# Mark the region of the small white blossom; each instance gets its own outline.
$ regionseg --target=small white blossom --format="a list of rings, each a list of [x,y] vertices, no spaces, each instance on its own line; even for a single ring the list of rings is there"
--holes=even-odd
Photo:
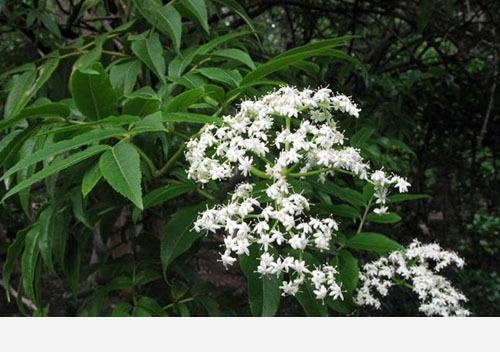
[[[374,295],[377,294],[383,297],[388,295],[389,290],[394,284],[394,279],[403,280],[411,285],[413,291],[417,294],[420,304],[419,310],[427,316],[466,316],[470,313],[462,307],[462,303],[467,301],[466,297],[454,288],[449,281],[437,273],[452,263],[461,268],[464,264],[463,259],[453,252],[445,251],[436,244],[423,245],[415,239],[404,251],[397,251],[392,253],[386,258],[384,257],[365,265],[360,275],[361,286],[357,292],[356,302],[361,305],[373,306],[378,309],[382,306],[380,300]]]

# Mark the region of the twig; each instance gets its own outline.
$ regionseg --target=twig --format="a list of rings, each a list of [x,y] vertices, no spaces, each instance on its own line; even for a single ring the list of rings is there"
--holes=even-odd
[[[36,306],[32,301],[27,298],[23,296],[21,296],[21,300],[24,305],[29,309],[33,311],[37,311],[38,308]],[[10,287],[9,286],[9,291],[12,296],[16,299],[18,299],[19,295],[17,291],[14,288]],[[2,279],[0,279],[0,286],[1,286],[5,289],[6,287]]]

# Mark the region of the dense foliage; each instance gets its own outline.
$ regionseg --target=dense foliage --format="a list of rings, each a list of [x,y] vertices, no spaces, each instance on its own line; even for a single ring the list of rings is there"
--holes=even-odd
[[[0,303],[1,314],[102,316],[363,315],[416,315],[420,311],[430,315],[467,314],[457,303],[469,297],[465,307],[477,315],[498,315],[499,281],[495,266],[499,243],[498,185],[498,64],[497,22],[500,8],[498,2],[408,1],[391,4],[381,1],[283,1],[183,0],[27,1],[0,1],[1,64],[0,73],[2,118],[0,122],[0,252],[3,269],[1,282],[10,303]],[[252,212],[256,203],[286,210],[305,226],[322,228],[308,243],[271,208],[266,216]],[[437,273],[448,264],[464,265],[459,257],[436,246],[421,245],[414,237],[456,250],[466,261],[465,270],[447,272],[458,291]],[[231,221],[242,218],[255,233],[232,238]],[[453,299],[452,309],[427,303],[429,299]],[[287,139],[287,135],[303,130],[313,139]],[[407,191],[408,183],[396,174],[407,177],[411,193],[387,194],[389,187]],[[378,302],[370,290],[386,297],[386,288],[396,285],[389,296]],[[268,230],[283,231],[286,237],[266,237]],[[288,248],[269,244],[287,239]],[[240,206],[237,218],[227,209]],[[429,294],[436,287],[447,295]],[[318,131],[302,125],[307,119]],[[359,308],[363,304],[383,309]],[[310,266],[304,272],[301,260]],[[348,158],[337,153],[348,150]]]

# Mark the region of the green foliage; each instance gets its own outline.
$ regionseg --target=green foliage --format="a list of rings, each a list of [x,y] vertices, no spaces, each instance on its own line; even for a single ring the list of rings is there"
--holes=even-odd
[[[329,84],[342,91],[342,74],[369,75],[364,65],[345,49],[355,38],[329,33],[330,39],[308,41],[287,51],[267,43],[267,51],[262,44],[268,40],[240,3],[232,0],[178,0],[165,5],[155,0],[133,0],[125,12],[88,28],[85,33],[76,28],[88,17],[100,17],[109,10],[108,2],[86,2],[64,26],[54,4],[47,2],[47,11],[36,12],[43,55],[1,74],[3,118],[0,122],[1,213],[20,220],[15,231],[9,228],[10,242],[6,251],[2,278],[8,296],[15,282],[37,308],[33,315],[53,314],[40,283],[54,275],[64,281],[80,315],[145,316],[235,315],[274,316],[287,309],[288,301],[280,297],[281,277],[262,278],[254,271],[258,261],[255,248],[240,260],[241,272],[228,274],[245,279],[248,302],[240,301],[235,287],[220,289],[204,276],[206,261],[218,266],[214,255],[219,249],[220,240],[215,233],[211,241],[192,229],[199,211],[225,200],[237,181],[201,188],[186,178],[184,152],[186,140],[198,134],[205,124],[221,124],[223,116],[233,113],[235,104],[242,99],[260,95],[280,85],[315,86]],[[296,296],[300,312],[310,316],[352,315],[356,309],[352,299],[358,283],[359,267],[365,253],[383,255],[403,247],[388,235],[365,231],[378,231],[378,225],[399,223],[403,218],[394,213],[379,215],[371,213],[373,189],[364,188],[340,174],[334,181],[321,182],[312,176],[292,184],[296,191],[308,193],[314,201],[311,213],[339,218],[341,229],[332,241],[332,251],[314,253],[315,258],[329,258],[339,272],[345,300],[318,302],[309,283]],[[353,132],[349,142],[377,165],[392,169],[405,168],[413,151],[395,135],[385,136],[385,126],[355,125],[345,122],[345,128]],[[422,31],[431,23],[432,11],[422,1],[422,13],[418,20]],[[391,203],[429,198],[421,193],[388,197]],[[233,29],[223,23],[226,13],[245,27]],[[402,154],[400,158],[385,157],[387,150]],[[339,79],[327,76],[332,69],[339,72]],[[26,9],[15,7],[24,16]]]

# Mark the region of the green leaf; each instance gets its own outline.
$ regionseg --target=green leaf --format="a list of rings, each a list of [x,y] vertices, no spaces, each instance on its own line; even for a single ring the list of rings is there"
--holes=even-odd
[[[351,248],[359,250],[371,251],[375,252],[379,254],[386,254],[390,252],[399,250],[404,249],[402,245],[382,234],[376,233],[366,232],[364,233],[358,233],[353,236],[346,241],[346,245]]]
[[[65,118],[69,116],[70,110],[68,106],[64,104],[56,103],[50,103],[42,105],[26,108],[22,110],[15,116],[9,119],[4,120],[0,121],[0,130],[7,128],[14,125],[20,121],[27,119],[31,119],[43,117],[43,118],[60,117]]]
[[[20,231],[18,231],[14,240],[8,247],[4,265],[3,268],[3,279],[4,287],[8,299],[10,302],[10,279],[13,271],[15,267],[16,262],[23,250],[27,233],[29,232],[31,228],[27,228]]]
[[[56,16],[52,16],[50,13],[46,12],[42,12],[44,13],[40,13],[39,18],[46,29],[55,36],[59,39],[61,38],[61,33],[58,24],[55,22],[54,17]]]
[[[66,140],[52,144],[50,144],[44,148],[22,159],[3,174],[0,180],[3,180],[16,172],[40,161],[47,160],[61,153],[105,139],[123,135],[127,132],[120,128],[110,128],[108,129],[96,130],[81,134],[69,140]]]
[[[359,147],[366,143],[373,134],[375,131],[375,129],[371,127],[363,127],[353,135],[350,139],[350,143],[352,146]]]
[[[173,43],[175,50],[179,51],[181,42],[182,32],[182,26],[181,17],[178,11],[171,5],[162,6],[157,2],[153,0],[134,0],[134,2],[143,16],[151,25],[170,37]]]
[[[107,37],[107,34],[98,36],[95,40],[95,45],[93,49],[87,52],[78,58],[74,65],[75,69],[86,69],[90,67],[96,63],[101,59],[102,49],[103,44]]]
[[[200,25],[207,33],[209,32],[208,19],[207,8],[204,0],[181,0],[176,3],[182,5],[192,17],[196,19],[196,20]]]
[[[211,80],[227,84],[232,87],[239,85],[239,81],[227,70],[215,67],[207,67],[203,68],[200,68],[195,71],[200,73]]]
[[[342,46],[348,44],[353,38],[353,36],[349,35],[330,39],[316,41],[309,43],[299,47],[293,48],[274,57],[279,58],[288,56],[293,54],[300,53],[313,50],[325,50],[331,48]]]
[[[178,184],[176,185],[169,185],[158,188],[152,191],[145,195],[143,201],[144,209],[150,208],[163,203],[167,201],[177,197],[183,194],[193,191],[197,186],[193,184]]]
[[[186,111],[192,105],[198,101],[205,95],[205,90],[201,87],[199,87],[194,89],[188,90],[176,96],[165,105],[164,112],[182,112]]]
[[[219,125],[222,124],[222,119],[218,117],[193,113],[184,112],[174,113],[170,113],[162,112],[162,122],[186,122],[190,123],[211,124],[215,124]]]
[[[388,224],[397,223],[401,221],[401,218],[398,214],[394,213],[389,213],[381,214],[371,213],[367,215],[366,219],[368,222],[377,223]]]
[[[55,236],[55,231],[54,231],[56,223],[55,218],[55,214],[56,210],[53,205],[50,205],[43,209],[38,218],[39,224],[39,237],[38,244],[40,252],[45,264],[50,271],[54,271],[54,267],[52,258],[53,240]]]
[[[387,199],[389,203],[393,203],[406,201],[419,200],[424,199],[428,200],[433,198],[429,195],[425,194],[413,194],[404,193],[400,194],[390,195]]]
[[[133,308],[133,307],[130,303],[126,302],[121,302],[113,309],[112,313],[112,317],[130,317],[130,313]]]
[[[58,52],[57,51],[48,55],[44,64],[39,67],[38,79],[34,66],[30,65],[28,70],[22,74],[14,77],[12,82],[12,86],[6,101],[5,106],[4,117],[8,118],[15,115],[21,111],[31,99],[49,79],[58,66],[60,61]]]
[[[206,55],[218,46],[226,42],[241,36],[243,36],[253,33],[250,31],[242,31],[238,32],[232,32],[222,36],[213,39],[207,43],[202,45],[198,47],[193,48],[189,51],[182,55],[178,55],[169,65],[168,74],[172,77],[179,77],[183,74],[186,69],[192,62],[197,56]]]
[[[163,309],[159,303],[154,299],[150,297],[142,296],[139,300],[137,304],[137,306],[147,311],[151,316],[160,317],[165,317],[169,315],[163,310]]]
[[[152,35],[144,39],[138,39],[133,41],[131,46],[132,50],[137,57],[150,69],[151,69],[160,80],[161,82],[165,83],[165,60],[163,54],[163,48],[157,33],[153,33]]]
[[[64,159],[56,161],[51,164],[40,171],[34,174],[30,177],[24,180],[8,191],[3,198],[1,202],[2,202],[11,196],[30,186],[35,183],[78,163],[100,153],[105,150],[109,149],[111,147],[104,145],[97,145],[89,147],[83,151],[74,154]]]
[[[131,93],[137,81],[137,78],[140,71],[141,65],[140,60],[132,60],[112,66],[109,76],[110,77],[110,81],[115,90],[123,95],[127,95]]]
[[[99,166],[103,176],[113,189],[133,202],[139,208],[143,210],[141,182],[140,157],[135,147],[126,142],[120,142],[111,149],[102,154],[99,161]]]
[[[262,276],[255,272],[259,262],[258,255],[258,249],[256,245],[252,245],[250,248],[250,254],[240,256],[239,259],[240,266],[247,280],[247,290],[251,311],[254,316],[270,317],[275,315],[278,310],[280,302],[281,294],[279,287],[281,283],[280,277],[274,276]]]
[[[174,213],[168,223],[166,224],[164,233],[161,239],[161,250],[160,254],[163,272],[166,274],[169,265],[179,256],[188,250],[196,240],[203,236],[203,233],[196,232],[193,228],[193,223],[197,217],[199,212],[206,209],[206,203],[203,203],[196,206],[186,207],[179,210]]]
[[[139,95],[127,99],[124,104],[123,109],[123,113],[126,114],[143,117],[158,111],[161,104],[161,100],[159,97],[150,95]]]
[[[145,117],[140,121],[134,124],[133,128],[130,131],[130,133],[135,134],[139,134],[149,132],[157,132],[166,131],[166,130],[162,122],[162,117],[161,112],[157,112],[149,115]]]
[[[85,173],[83,177],[82,182],[81,190],[83,197],[86,197],[92,190],[101,178],[102,174],[98,163],[97,163]]]
[[[83,224],[91,230],[94,229],[86,213],[86,210],[83,201],[82,194],[78,188],[74,188],[70,193],[70,197],[72,205],[73,214],[74,218]]]
[[[247,52],[243,51],[239,49],[231,48],[227,48],[229,49],[221,49],[216,51],[211,54],[211,56],[225,58],[237,61],[247,66],[251,69],[255,69],[255,64]]]
[[[316,188],[321,191],[325,193],[347,202],[351,204],[356,207],[365,206],[365,201],[363,195],[355,190],[345,187],[341,187],[330,181],[325,181],[324,183],[311,181],[307,181],[310,183]]]
[[[256,69],[250,72],[245,76],[240,84],[244,85],[263,78],[274,72],[282,70],[293,64],[305,59],[307,59],[316,56],[328,56],[355,63],[358,63],[354,58],[336,49],[325,49],[325,48],[302,51],[301,48],[296,48],[290,53],[285,53],[286,55],[276,57],[263,64],[259,65]]]
[[[93,64],[91,69],[84,70],[76,69],[71,76],[70,81],[71,92],[76,106],[83,115],[92,120],[98,120],[114,114],[117,107],[117,95],[111,84],[107,75],[100,63]]]
[[[37,305],[38,299],[35,288],[35,276],[36,268],[39,256],[39,249],[38,245],[39,233],[39,227],[37,223],[30,229],[26,235],[25,242],[25,248],[22,257],[21,263],[22,281],[24,289],[31,300]]]
[[[313,287],[307,282],[302,285],[300,291],[294,296],[302,307],[306,315],[310,317],[325,317],[329,316],[327,307],[323,304],[321,300],[317,300],[313,292]]]
[[[255,29],[252,19],[249,17],[245,10],[238,2],[239,1],[231,0],[214,0],[217,2],[231,9],[239,15],[245,22],[256,35],[258,39],[256,27]]]
[[[342,289],[345,289],[350,295],[357,288],[359,276],[359,268],[357,259],[347,250],[343,249],[338,255],[337,268],[339,275],[340,282],[342,282]]]
[[[17,75],[12,78],[12,85],[5,104],[4,113],[4,118],[7,119],[15,115],[28,103],[31,96],[31,89],[35,81],[36,77],[36,71],[34,68],[31,70],[29,70],[19,75]]]
[[[333,214],[342,217],[352,219],[357,219],[361,217],[359,210],[349,205],[345,204],[336,205],[326,204],[318,204],[311,207],[311,212],[321,215],[328,216]]]

